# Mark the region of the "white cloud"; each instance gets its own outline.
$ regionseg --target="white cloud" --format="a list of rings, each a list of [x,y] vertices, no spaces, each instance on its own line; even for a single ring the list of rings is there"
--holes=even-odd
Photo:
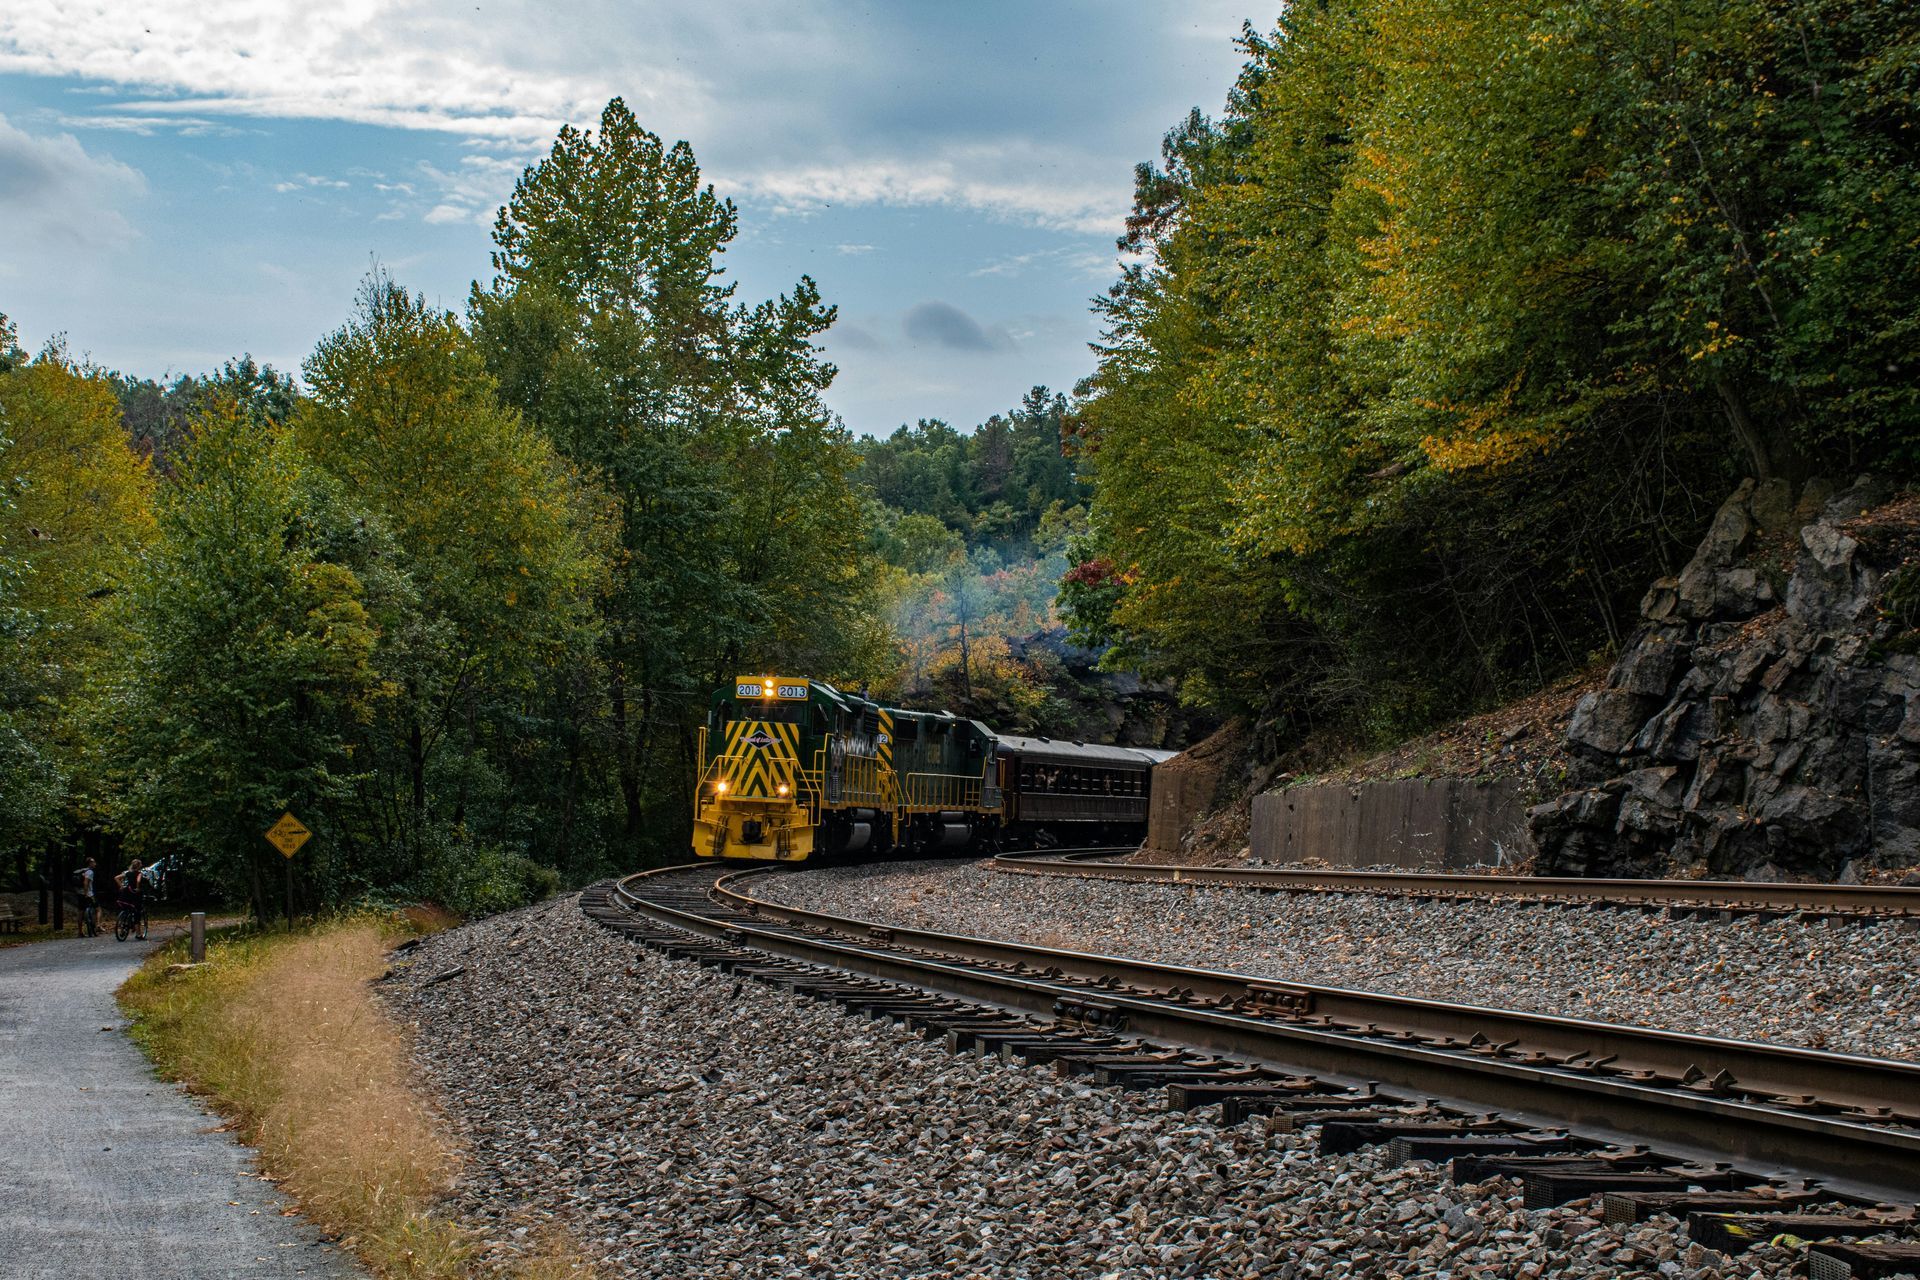
[[[289,180],[284,180],[274,184],[273,191],[283,194],[298,191],[318,188],[337,189],[348,189],[352,184],[343,180],[303,173],[297,173]]]
[[[834,246],[838,253],[848,256],[860,256],[874,251],[875,245],[860,243],[841,243]]]
[[[876,77],[876,71],[925,54],[926,19],[817,0],[748,0],[700,9],[649,0],[584,0],[562,20],[540,0],[492,0],[482,14],[465,0],[334,0],[326,4],[224,0],[154,6],[126,0],[75,0],[67,5],[0,5],[0,71],[102,81],[133,97],[85,118],[101,129],[209,131],[236,117],[339,121],[460,135],[516,171],[566,123],[589,126],[616,92],[665,137],[693,137],[717,185],[800,216],[829,205],[948,206],[1067,232],[1115,234],[1130,197],[1128,166],[1093,140],[1061,136],[1047,119],[1006,114],[972,128],[954,123],[959,98]],[[1208,9],[1149,23],[1172,38],[1222,42],[1229,25],[1223,0],[1207,0]],[[459,193],[437,193],[429,207],[444,221],[472,203]],[[1089,34],[1112,23],[1100,6],[1068,5]],[[488,198],[497,202],[510,184],[496,183]]]
[[[111,158],[88,152],[72,134],[41,136],[27,134],[0,115],[0,220],[18,240],[20,247],[114,248],[133,240],[137,234],[118,208],[126,198],[143,194],[147,186],[141,173]]]
[[[1076,275],[1087,279],[1106,280],[1117,275],[1116,255],[1099,253],[1072,246],[1061,246],[996,259],[969,272],[970,278],[1001,277],[1017,277],[1036,270],[1057,274]]]
[[[325,4],[262,4],[255,0],[205,0],[155,9],[112,0],[56,6],[9,5],[0,11],[0,72],[94,79],[153,96],[124,106],[128,112],[158,119],[185,115],[325,119],[525,140],[548,138],[561,123],[590,118],[613,91],[599,74],[571,75],[549,64],[554,36],[569,24],[554,22],[474,23],[469,7],[418,0],[338,0]],[[671,68],[649,68],[640,100],[692,90]]]
[[[431,224],[470,222],[490,226],[497,210],[506,200],[525,165],[524,160],[491,155],[474,154],[462,156],[458,166],[443,168],[425,161],[419,164],[420,184],[432,192],[420,202],[431,202],[422,219]],[[411,196],[417,192],[414,184],[393,184],[396,192]]]
[[[164,132],[186,137],[236,138],[262,132],[256,128],[243,128],[190,115],[141,115],[115,110],[82,115],[67,114],[56,117],[56,122],[67,128],[129,133],[144,137],[151,137]],[[120,91],[110,86],[102,86],[106,93],[116,93]]]
[[[1130,174],[1106,174],[1105,166],[1089,158],[1063,154],[1018,139],[995,143],[966,143],[920,158],[851,158],[842,163],[770,168],[730,176],[743,192],[770,201],[777,212],[804,215],[835,204],[882,204],[900,206],[952,206],[1063,231],[1117,234],[1130,196]]]

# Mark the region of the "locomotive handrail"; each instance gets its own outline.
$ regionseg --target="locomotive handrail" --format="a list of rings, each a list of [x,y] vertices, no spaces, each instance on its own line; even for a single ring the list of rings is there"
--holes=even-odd
[[[852,752],[841,754],[837,780],[829,771],[826,747],[815,750],[815,773],[823,780],[822,791],[823,798],[839,804],[856,803],[892,807],[898,802],[898,777],[890,763],[877,756]],[[837,781],[839,795],[832,795],[832,784]]]
[[[976,806],[980,803],[984,779],[979,776],[947,773],[913,772],[904,775],[904,809],[911,813],[931,812]]]

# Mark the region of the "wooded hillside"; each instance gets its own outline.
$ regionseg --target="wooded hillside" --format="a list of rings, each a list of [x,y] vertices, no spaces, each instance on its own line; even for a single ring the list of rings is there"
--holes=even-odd
[[[1066,598],[1082,637],[1116,645],[1114,659],[1181,680],[1192,698],[1267,715],[1277,737],[1334,724],[1375,743],[1539,684],[1617,646],[1650,579],[1684,561],[1711,512],[1739,478],[1912,470],[1920,424],[1913,357],[1920,262],[1920,171],[1915,162],[1920,23],[1910,8],[1851,0],[1469,3],[1459,0],[1295,3],[1271,33],[1245,35],[1246,64],[1221,116],[1192,115],[1167,134],[1160,163],[1140,166],[1125,246],[1140,254],[1100,304],[1107,334],[1080,410],[1081,446],[1096,468],[1092,553],[1067,577]]]

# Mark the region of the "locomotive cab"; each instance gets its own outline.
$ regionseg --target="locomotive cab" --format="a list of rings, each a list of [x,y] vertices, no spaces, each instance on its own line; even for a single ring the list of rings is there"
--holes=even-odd
[[[715,694],[697,745],[701,769],[694,798],[693,849],[696,856],[774,861],[803,861],[823,854],[889,849],[894,841],[894,789],[888,713],[869,701],[845,695],[823,682],[781,676],[742,676]]]

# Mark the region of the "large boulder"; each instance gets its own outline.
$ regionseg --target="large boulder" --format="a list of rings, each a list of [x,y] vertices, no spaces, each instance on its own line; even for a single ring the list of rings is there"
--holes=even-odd
[[[1572,746],[1605,756],[1617,756],[1629,749],[1638,737],[1652,709],[1659,704],[1654,699],[1625,690],[1607,688],[1585,695],[1577,705],[1568,723],[1567,738]]]
[[[1565,731],[1581,786],[1529,812],[1543,871],[1565,874],[1666,874],[1684,870],[1719,875],[1835,876],[1844,868],[1910,865],[1920,860],[1920,633],[1882,609],[1889,577],[1920,552],[1920,502],[1892,501],[1886,484],[1865,477],[1844,489],[1816,480],[1796,491],[1784,482],[1746,483],[1721,507],[1693,557],[1676,577],[1656,582],[1641,604],[1643,624],[1627,641],[1604,687],[1582,698]]]

